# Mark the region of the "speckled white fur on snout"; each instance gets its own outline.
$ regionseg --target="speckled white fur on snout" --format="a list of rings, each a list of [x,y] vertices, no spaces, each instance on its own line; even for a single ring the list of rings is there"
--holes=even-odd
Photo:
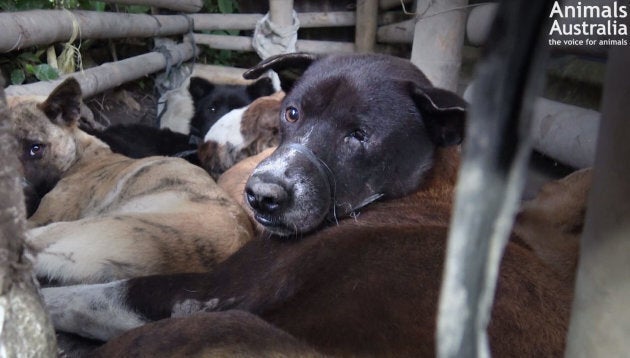
[[[262,162],[256,167],[252,174],[253,175],[259,175],[263,173],[270,173],[274,176],[280,178],[284,176],[284,174],[289,167],[289,164],[292,160],[297,154],[297,151],[293,149],[289,149],[283,156],[273,156],[273,155]]]
[[[283,236],[308,232],[316,228],[324,219],[330,209],[330,187],[322,185],[320,177],[312,174],[310,166],[316,164],[299,151],[289,145],[279,148],[268,158],[257,166],[248,182],[249,187],[258,195],[265,195],[265,190],[272,190],[269,184],[275,184],[273,179],[263,185],[259,185],[259,178],[263,181],[269,181],[262,178],[275,178],[280,182],[286,183],[286,189],[290,200],[285,200],[290,204],[278,212],[273,214],[275,220],[285,225],[284,230],[271,227],[266,228],[270,231]],[[304,163],[305,167],[300,162]]]
[[[241,124],[243,113],[247,110],[248,106],[240,108],[234,109],[223,116],[213,125],[204,138],[204,142],[214,141],[221,146],[229,143],[239,152],[245,145],[245,140],[241,132]]]

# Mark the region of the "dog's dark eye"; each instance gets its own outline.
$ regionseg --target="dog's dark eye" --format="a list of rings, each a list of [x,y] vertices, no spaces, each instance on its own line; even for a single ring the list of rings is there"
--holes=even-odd
[[[212,113],[215,113],[216,112],[216,108],[214,106],[210,106],[209,108],[208,106],[208,111]]]
[[[45,145],[38,143],[30,145],[31,146],[27,148],[27,156],[32,159],[41,159],[43,155]]]
[[[290,106],[292,107],[287,107],[285,111],[285,117],[287,121],[292,123],[296,122],[300,118],[300,114],[298,110],[294,107]]]
[[[346,137],[346,142],[349,138],[350,139],[356,140],[360,142],[364,142],[367,141],[367,137],[368,139],[366,132],[360,129],[358,129],[349,133]]]

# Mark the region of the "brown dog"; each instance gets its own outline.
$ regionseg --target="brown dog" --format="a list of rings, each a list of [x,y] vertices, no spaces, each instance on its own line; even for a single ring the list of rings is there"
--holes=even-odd
[[[177,158],[153,157],[136,160],[112,153],[106,144],[78,129],[77,123],[81,101],[81,91],[77,80],[69,79],[60,84],[46,100],[12,98],[11,103],[13,115],[12,127],[21,147],[20,158],[24,168],[25,179],[31,187],[50,192],[44,196],[39,207],[29,220],[28,243],[36,257],[35,268],[37,275],[63,284],[97,282],[161,273],[188,272],[207,272],[249,240],[252,235],[251,226],[244,211],[201,169]]]

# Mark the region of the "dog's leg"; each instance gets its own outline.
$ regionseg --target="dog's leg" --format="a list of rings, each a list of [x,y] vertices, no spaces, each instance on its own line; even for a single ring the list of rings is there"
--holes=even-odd
[[[94,220],[85,219],[71,222],[59,222],[36,228],[27,231],[27,245],[32,250],[35,257],[34,269],[38,278],[44,278],[59,284],[71,284],[103,282],[126,278],[136,275],[141,275],[142,271],[150,269],[145,261],[151,260],[153,254],[150,247],[146,247],[146,251],[143,255],[139,255],[139,248],[132,235],[121,227],[121,224],[110,219]],[[125,235],[129,239],[124,241]]]
[[[82,285],[45,288],[40,291],[42,297],[56,329],[66,332],[78,334],[85,337],[106,341],[128,330],[144,324],[149,321],[129,308],[125,303],[127,284],[125,280],[102,284]]]
[[[220,260],[216,252],[226,252],[211,238],[198,231],[192,232],[186,230],[186,213],[162,215],[151,214],[141,215],[125,215],[89,218],[70,222],[59,222],[32,229],[27,232],[27,244],[33,251],[35,258],[35,271],[38,277],[45,278],[62,285],[105,282],[146,275],[187,271],[208,271]]]

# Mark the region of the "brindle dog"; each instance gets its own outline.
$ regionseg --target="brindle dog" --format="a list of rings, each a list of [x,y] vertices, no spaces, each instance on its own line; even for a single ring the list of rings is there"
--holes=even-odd
[[[77,80],[70,78],[61,83],[44,101],[31,98],[13,98],[9,101],[13,113],[12,128],[22,150],[19,154],[24,170],[25,181],[39,192],[49,192],[43,198],[36,212],[30,217],[27,243],[35,256],[35,269],[37,276],[60,284],[93,283],[159,273],[192,272],[207,272],[235,251],[252,237],[252,228],[245,212],[201,169],[177,158],[153,157],[137,160],[113,153],[106,144],[80,130],[77,125],[80,114],[81,90]]]

